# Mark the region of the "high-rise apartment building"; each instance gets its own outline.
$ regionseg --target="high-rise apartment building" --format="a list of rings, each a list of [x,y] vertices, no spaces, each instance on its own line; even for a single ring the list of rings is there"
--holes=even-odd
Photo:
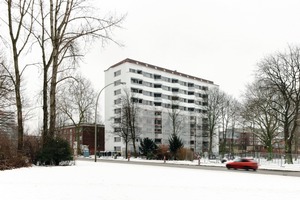
[[[147,137],[154,140],[158,144],[167,144],[173,129],[171,116],[174,110],[178,115],[177,120],[176,131],[184,143],[184,148],[189,148],[196,152],[207,152],[209,143],[207,128],[206,107],[208,99],[207,91],[214,87],[219,87],[212,82],[195,76],[182,73],[131,59],[126,59],[108,68],[105,72],[105,85],[115,83],[105,89],[105,151],[119,151],[124,153],[125,149],[123,140],[117,134],[113,124],[118,121],[120,110],[121,98],[125,91],[129,91],[131,95],[132,101],[136,102],[139,108],[138,117],[138,132],[139,136],[136,142],[139,143],[140,140]],[[218,152],[218,145],[213,145],[213,152]],[[129,146],[129,150],[132,150],[132,146]],[[216,144],[219,139],[215,139]]]

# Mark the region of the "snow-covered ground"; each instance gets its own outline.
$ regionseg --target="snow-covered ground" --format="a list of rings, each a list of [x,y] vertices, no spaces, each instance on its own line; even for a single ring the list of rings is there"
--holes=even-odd
[[[215,171],[196,169],[174,168],[156,166],[140,165],[131,165],[120,163],[94,162],[77,160],[75,166],[45,167],[40,167],[36,166],[32,167],[4,171],[0,171],[0,199],[7,200],[98,200],[137,200],[170,199],[175,200],[179,199],[190,200],[208,199],[219,200],[233,199],[278,200],[288,200],[299,199],[300,195],[300,178],[296,177],[292,177],[271,175],[262,175],[252,171]]]

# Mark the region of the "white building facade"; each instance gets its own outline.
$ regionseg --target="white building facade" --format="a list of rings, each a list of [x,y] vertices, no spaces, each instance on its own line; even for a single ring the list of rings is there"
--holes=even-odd
[[[178,134],[184,143],[184,147],[192,150],[197,153],[202,153],[207,152],[209,145],[207,126],[207,118],[205,117],[207,101],[208,101],[207,92],[209,89],[217,87],[213,82],[190,75],[130,59],[126,59],[105,70],[105,85],[115,83],[105,89],[105,151],[118,151],[124,153],[125,149],[125,145],[121,138],[114,131],[113,124],[117,115],[122,96],[125,90],[130,91],[139,107],[138,121],[139,133],[139,139],[136,141],[138,145],[140,140],[147,137],[154,140],[157,145],[164,144],[168,145],[168,140],[173,131],[170,116],[172,108],[177,110],[180,114],[180,122]],[[213,145],[213,152],[218,153],[218,145]],[[132,151],[132,147],[130,144],[128,151]],[[213,141],[218,144],[218,137]]]

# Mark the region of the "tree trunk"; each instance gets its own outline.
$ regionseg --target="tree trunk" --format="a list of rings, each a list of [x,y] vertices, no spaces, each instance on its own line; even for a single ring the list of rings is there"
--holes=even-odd
[[[128,157],[128,143],[126,139],[125,144],[125,159],[129,158]]]
[[[133,142],[134,154],[135,159],[137,157],[136,144],[135,140],[134,138],[132,142]]]
[[[293,164],[292,153],[292,137],[290,137],[286,140],[285,155],[285,163],[288,164]]]
[[[17,113],[18,133],[18,149],[20,152],[23,148],[23,136],[24,132],[23,127],[23,120],[22,107],[21,90],[20,92],[21,79],[19,69],[19,57],[17,47],[18,35],[15,37],[13,33],[12,15],[11,11],[12,7],[12,3],[11,1],[7,1],[8,11],[8,19],[9,33],[11,41],[13,54],[14,69],[15,75],[15,81],[14,81],[12,76],[11,78],[14,83],[15,89]]]
[[[20,79],[19,74],[16,79],[16,85],[15,87],[17,111],[17,115],[18,131],[18,150],[21,151],[23,150],[23,134],[24,136],[23,129],[23,119],[22,108],[22,104],[20,90]]]
[[[49,132],[49,137],[52,138],[54,137],[55,128],[56,124],[56,96],[57,74],[57,67],[53,66],[52,79],[51,79],[50,96],[50,115]]]
[[[47,140],[46,138],[48,137],[48,91],[47,78],[48,80],[47,73],[48,69],[44,69],[44,73],[43,88],[43,131],[42,135],[43,141],[43,143],[44,145]]]
[[[80,127],[80,123],[79,125],[75,125],[75,129],[76,133],[74,134],[76,134],[77,148],[77,155],[81,155],[81,151],[80,146],[81,144],[80,139],[80,135],[79,131]],[[97,151],[97,147],[95,147],[96,149],[96,153]],[[98,145],[98,140],[97,143]]]

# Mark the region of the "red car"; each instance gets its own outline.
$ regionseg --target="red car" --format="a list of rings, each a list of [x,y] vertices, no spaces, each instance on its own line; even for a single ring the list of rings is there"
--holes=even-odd
[[[237,169],[243,169],[247,170],[251,169],[255,171],[258,169],[258,163],[253,160],[254,159],[244,158],[238,158],[234,160],[226,163],[227,170],[228,169],[232,169],[230,168]]]

